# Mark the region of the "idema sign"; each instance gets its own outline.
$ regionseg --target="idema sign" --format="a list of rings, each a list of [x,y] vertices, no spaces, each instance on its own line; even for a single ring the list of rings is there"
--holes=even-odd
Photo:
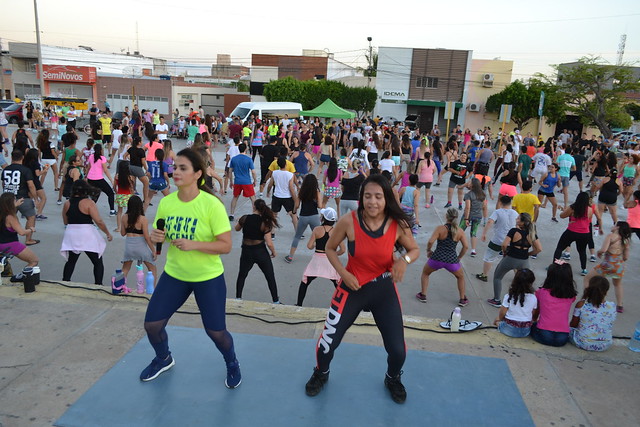
[[[408,90],[390,89],[385,89],[381,91],[381,101],[387,103],[406,103],[408,96]]]
[[[53,81],[75,83],[96,83],[96,68],[94,67],[71,66],[59,65],[49,65],[45,64],[43,68],[43,78],[47,81]]]

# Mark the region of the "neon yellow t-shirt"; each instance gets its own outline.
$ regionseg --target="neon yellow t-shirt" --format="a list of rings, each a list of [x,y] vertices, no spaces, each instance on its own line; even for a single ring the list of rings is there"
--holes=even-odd
[[[112,119],[108,117],[100,117],[99,120],[102,126],[102,135],[111,135],[111,127]]]
[[[513,197],[512,206],[518,213],[529,213],[533,221],[534,217],[535,211],[535,206],[541,204],[537,196],[531,193],[520,193]]]
[[[251,136],[252,132],[252,130],[248,127],[244,127],[242,131],[243,133],[243,137],[248,138]]]
[[[270,136],[276,136],[278,131],[278,125],[273,124],[268,127],[268,132]]]
[[[154,224],[161,218],[165,219],[166,242],[181,238],[204,242],[216,241],[216,236],[231,230],[226,210],[222,202],[216,197],[203,191],[191,201],[186,203],[180,200],[176,191],[163,198],[159,204]],[[213,279],[225,271],[219,255],[206,254],[199,251],[182,251],[172,245],[168,247],[166,263],[164,269],[167,274],[177,279],[188,282],[200,282]]]

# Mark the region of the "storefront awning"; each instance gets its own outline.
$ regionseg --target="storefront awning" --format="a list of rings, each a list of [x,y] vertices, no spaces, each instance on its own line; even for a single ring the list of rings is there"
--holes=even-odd
[[[408,100],[406,101],[407,105],[418,106],[446,107],[446,102],[444,101],[437,101],[417,100]],[[463,108],[464,104],[456,101],[455,106],[457,108]]]

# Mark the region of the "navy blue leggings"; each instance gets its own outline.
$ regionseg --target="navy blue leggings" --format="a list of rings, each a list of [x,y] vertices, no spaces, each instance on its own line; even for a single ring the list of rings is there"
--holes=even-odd
[[[223,274],[209,280],[201,282],[187,282],[179,280],[163,272],[159,279],[155,290],[148,305],[145,317],[145,328],[150,342],[156,352],[157,357],[164,359],[169,355],[168,338],[166,331],[166,325],[173,314],[182,306],[189,296],[193,293],[200,311],[203,324],[207,333],[219,349],[227,363],[232,363],[235,359],[233,339],[226,329],[225,316],[226,292],[226,286]]]

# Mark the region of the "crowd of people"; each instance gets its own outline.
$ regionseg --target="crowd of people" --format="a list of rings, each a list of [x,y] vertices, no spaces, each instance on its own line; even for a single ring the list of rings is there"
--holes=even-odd
[[[483,269],[470,279],[487,282],[492,275],[493,292],[487,303],[500,309],[495,322],[500,332],[512,337],[530,336],[542,344],[560,346],[570,341],[586,350],[604,350],[611,345],[615,316],[623,312],[623,280],[633,232],[640,238],[640,153],[635,145],[563,132],[545,141],[516,129],[492,134],[488,126],[474,133],[459,126],[446,136],[436,127],[426,132],[372,119],[331,121],[250,117],[246,122],[193,110],[188,117],[174,115],[171,127],[158,112],[134,109],[118,120],[92,106],[89,114],[93,132],[84,147],[77,147],[78,136],[73,125],[60,116],[55,127],[41,128],[34,140],[21,122],[11,138],[11,165],[2,164],[3,195],[0,199],[0,248],[5,275],[11,274],[7,258],[14,256],[28,263],[11,281],[21,281],[37,267],[38,258],[29,247],[40,243],[32,236],[47,200],[43,187],[50,168],[65,227],[61,250],[66,259],[63,280],[70,280],[81,251],[93,262],[94,283],[103,285],[105,241],[98,230],[111,242],[113,231],[126,237],[123,264],[127,273],[134,261],[146,264],[158,282],[145,319],[145,327],[156,356],[140,377],[147,382],[173,366],[165,328],[167,321],[193,291],[197,297],[205,329],[227,362],[227,387],[236,388],[241,380],[239,365],[224,319],[225,283],[220,255],[230,251],[232,229],[242,233],[242,251],[236,283],[236,298],[241,299],[247,276],[255,263],[264,275],[273,303],[281,303],[272,259],[278,257],[273,242],[280,227],[291,227],[295,233],[284,262],[295,263],[297,246],[307,233],[307,248],[315,251],[300,280],[296,305],[303,305],[309,284],[318,277],[330,280],[335,288],[325,329],[317,347],[318,363],[305,389],[308,395],[317,395],[328,379],[330,359],[347,329],[362,310],[372,311],[389,355],[385,383],[394,401],[403,402],[407,395],[400,380],[405,353],[400,304],[394,283],[402,278],[408,265],[420,259],[418,244],[427,245],[417,300],[427,304],[430,275],[443,268],[452,274],[457,282],[459,306],[469,305],[463,257],[483,255]],[[549,202],[552,222],[569,221],[554,250],[539,240],[535,224]],[[579,292],[569,260],[572,242],[579,254],[584,293],[568,318]],[[439,221],[433,206],[437,203],[445,207],[445,221],[424,241],[415,241],[423,224]],[[110,216],[116,216],[117,228],[108,230],[95,203],[103,192],[107,196]],[[170,241],[164,273],[157,277],[154,244]],[[547,267],[547,276],[536,291],[534,274],[528,267],[538,259]],[[144,214],[158,193],[162,194],[151,232]],[[170,134],[187,139],[187,148],[174,154]],[[236,219],[238,202],[248,198],[251,212]],[[436,200],[431,188],[447,184],[447,200]],[[593,235],[607,231],[601,248],[596,252]],[[225,165],[215,165],[214,151],[225,150]],[[515,270],[508,292],[504,295],[502,281]],[[580,191],[572,203],[568,189],[576,182]],[[605,301],[611,280],[617,302]],[[604,213],[609,212],[614,227],[605,226]],[[618,219],[618,207],[626,211],[626,221]],[[23,228],[17,217],[18,210],[27,221]],[[345,252],[349,258],[345,267],[339,257]],[[478,233],[486,248],[478,248]],[[288,220],[279,215],[283,208]]]

